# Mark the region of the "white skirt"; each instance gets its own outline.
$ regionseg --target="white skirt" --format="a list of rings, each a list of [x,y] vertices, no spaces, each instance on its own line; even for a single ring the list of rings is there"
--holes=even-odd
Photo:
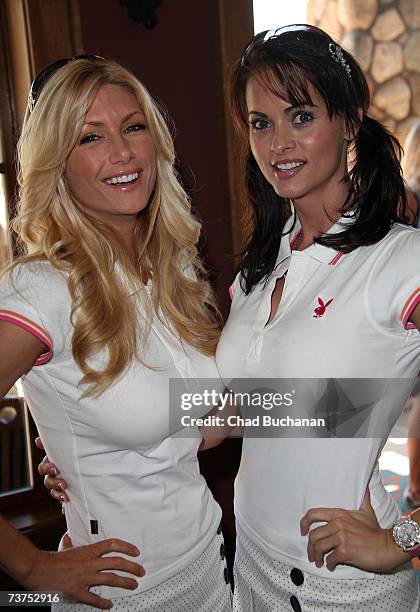
[[[233,606],[235,612],[365,612],[418,612],[420,608],[420,596],[414,570],[410,562],[390,574],[375,574],[375,579],[328,579],[301,572],[295,568],[293,575],[294,583],[291,575],[292,567],[280,561],[270,558],[241,528],[237,526],[237,544],[234,571],[235,587]]]
[[[221,555],[222,535],[217,535],[200,557],[189,566],[156,587],[141,593],[113,599],[113,612],[203,612],[231,612],[231,592],[224,555]],[[58,604],[53,604],[51,608],[52,612],[91,612],[99,610],[88,605],[66,600]],[[94,586],[91,591],[95,592]]]

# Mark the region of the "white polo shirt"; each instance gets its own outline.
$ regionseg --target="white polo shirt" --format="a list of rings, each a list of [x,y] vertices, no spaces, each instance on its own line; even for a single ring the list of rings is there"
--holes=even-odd
[[[0,319],[18,325],[42,340],[50,349],[23,379],[25,396],[50,459],[56,464],[67,481],[70,501],[65,507],[69,534],[75,547],[113,537],[126,540],[141,549],[139,560],[147,574],[139,580],[138,592],[154,587],[183,569],[199,557],[214,537],[221,518],[221,512],[199,471],[197,452],[202,437],[173,437],[169,412],[169,378],[218,378],[215,361],[183,343],[155,317],[146,350],[141,356],[153,369],[136,362],[107,390],[98,398],[82,398],[78,385],[82,375],[72,356],[71,343],[73,329],[70,319],[71,302],[65,276],[56,271],[47,261],[20,265],[13,271],[13,285],[7,275],[0,284]],[[106,597],[130,595],[125,589],[102,587],[101,594]],[[188,413],[194,416],[202,416],[210,409],[206,407]],[[101,365],[104,354],[92,358],[91,363]]]
[[[234,282],[231,312],[219,343],[216,357],[220,374],[227,384],[232,378],[415,378],[420,370],[420,334],[407,320],[420,298],[420,231],[396,224],[378,244],[359,248],[346,255],[317,244],[302,251],[291,251],[290,244],[301,230],[298,222],[291,234],[283,238],[274,272],[267,283],[260,282],[247,297],[241,289],[238,277]],[[307,560],[307,538],[300,535],[299,521],[310,507],[330,507],[359,508],[367,485],[370,481],[371,498],[380,524],[388,528],[399,514],[396,505],[384,489],[375,465],[387,434],[382,438],[375,437],[341,438],[244,438],[242,461],[235,485],[235,510],[238,523],[271,556],[317,575],[335,578],[366,577],[371,575],[354,568],[339,566],[333,574],[324,568],[318,569]],[[394,403],[384,408],[385,430],[389,431],[403,407],[409,384]],[[276,281],[288,271],[279,307],[272,321],[267,326],[271,308],[271,297]],[[342,223],[351,223],[353,219],[342,219],[328,233],[342,231]],[[291,218],[284,231],[291,229]]]

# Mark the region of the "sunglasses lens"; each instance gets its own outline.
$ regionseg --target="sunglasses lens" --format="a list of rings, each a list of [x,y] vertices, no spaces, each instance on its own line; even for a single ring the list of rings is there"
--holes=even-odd
[[[41,70],[36,77],[32,83],[30,91],[30,97],[34,106],[39,96],[41,91],[45,84],[52,75],[59,69],[68,63],[68,59],[61,59]]]
[[[87,60],[96,63],[103,61],[103,57],[95,55],[79,55],[73,57],[60,59],[42,69],[35,78],[31,86],[29,96],[29,102],[30,110],[32,111],[38,99],[43,88],[52,75],[70,62],[80,60]]]

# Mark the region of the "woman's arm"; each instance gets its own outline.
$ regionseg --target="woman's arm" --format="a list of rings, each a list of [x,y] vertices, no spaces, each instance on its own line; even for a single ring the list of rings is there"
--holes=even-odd
[[[38,357],[44,352],[49,350],[47,346],[41,342],[38,338],[21,328],[8,322],[0,321],[0,398],[3,398],[18,379],[30,370]]]
[[[108,585],[132,590],[137,587],[137,581],[131,578],[124,578],[106,570],[120,570],[139,577],[144,575],[144,569],[138,564],[117,556],[105,557],[107,553],[123,553],[130,556],[138,556],[139,552],[135,546],[121,540],[111,539],[86,546],[72,548],[58,552],[41,551],[0,516],[0,567],[20,584],[29,590],[61,592],[66,597],[106,610],[112,606],[112,602],[89,591],[90,587],[96,585]]]
[[[221,411],[219,407],[215,407],[207,416],[214,417],[214,425],[209,425],[200,427],[200,431],[203,435],[203,439],[198,450],[199,452],[205,450],[216,447],[222,443],[224,439],[230,435],[241,436],[243,428],[235,426],[235,419],[240,413],[238,407],[230,402],[229,401]]]
[[[328,570],[333,571],[338,564],[351,565],[367,571],[390,571],[405,563],[413,557],[409,552],[405,552],[393,541],[392,529],[382,529],[378,524],[375,513],[371,505],[368,489],[359,511],[351,511],[338,508],[311,508],[300,521],[301,532],[303,536],[308,535],[308,559],[318,567],[322,567],[325,560]],[[326,521],[326,525],[310,530],[311,524]]]
[[[26,538],[0,517],[0,566],[17,581],[30,590],[57,591],[63,592],[65,596],[103,609],[111,607],[112,603],[88,590],[90,586],[97,585],[117,586],[122,588],[133,589],[137,588],[137,581],[132,578],[124,578],[106,570],[114,570],[123,571],[139,577],[144,575],[144,569],[138,564],[120,557],[104,557],[105,554],[119,552],[135,557],[139,555],[138,549],[129,543],[115,539],[107,540],[94,544],[57,552],[40,551]],[[30,370],[37,358],[48,349],[41,341],[23,329],[7,322],[0,321],[0,397],[1,399],[19,378]]]

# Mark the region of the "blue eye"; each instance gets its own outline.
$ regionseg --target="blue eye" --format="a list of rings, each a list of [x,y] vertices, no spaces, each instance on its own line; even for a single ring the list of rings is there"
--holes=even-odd
[[[253,130],[258,131],[262,131],[268,129],[270,124],[268,120],[259,118],[251,121],[250,120],[250,125]]]
[[[305,111],[298,111],[293,117],[293,123],[298,125],[303,124],[310,123],[313,119],[313,114],[309,112]]]
[[[95,141],[100,137],[96,134],[87,134],[80,138],[80,139],[79,143],[82,144],[90,143]]]
[[[134,123],[136,124],[131,124],[126,127],[124,131],[129,133],[132,132],[142,131],[142,130],[146,129],[146,125],[141,123]]]

